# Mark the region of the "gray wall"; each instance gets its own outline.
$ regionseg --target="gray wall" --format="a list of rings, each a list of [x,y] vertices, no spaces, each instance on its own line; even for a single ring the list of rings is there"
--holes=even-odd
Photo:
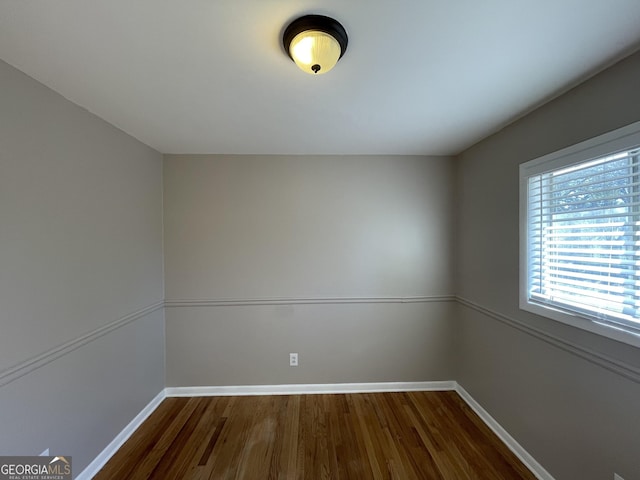
[[[161,155],[0,61],[0,367],[0,454],[37,454],[49,447],[52,454],[73,455],[75,473],[79,473],[164,386],[163,318],[162,231]]]
[[[456,379],[558,480],[610,479],[615,471],[628,480],[639,478],[640,417],[637,412],[640,396],[640,356],[635,348],[520,311],[518,305],[518,167],[520,163],[636,121],[640,120],[640,53],[637,53],[461,154],[457,162],[457,291],[467,305],[460,305],[456,330]]]
[[[439,297],[452,294],[451,256],[453,172],[451,158],[359,156],[166,156],[164,162],[165,283],[167,335],[167,386],[451,380],[450,321],[451,303]],[[299,352],[300,367],[288,367],[288,352]],[[393,303],[394,298],[424,296],[420,303]],[[220,306],[221,301],[236,300],[236,306]],[[314,299],[314,304],[300,304],[301,299]],[[346,298],[359,303],[335,303]]]

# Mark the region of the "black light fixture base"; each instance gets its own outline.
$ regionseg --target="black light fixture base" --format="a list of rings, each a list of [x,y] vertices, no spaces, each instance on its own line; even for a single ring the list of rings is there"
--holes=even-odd
[[[334,19],[326,16],[318,15],[305,15],[293,21],[285,30],[283,36],[283,45],[285,50],[289,56],[293,60],[289,48],[292,41],[299,33],[310,30],[315,30],[324,32],[334,37],[339,44],[341,49],[340,58],[344,55],[348,44],[348,36],[346,31],[342,25]]]

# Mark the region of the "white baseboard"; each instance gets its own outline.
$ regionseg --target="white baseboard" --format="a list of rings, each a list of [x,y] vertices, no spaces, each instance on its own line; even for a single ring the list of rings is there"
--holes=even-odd
[[[113,440],[81,473],[76,476],[76,480],[91,480],[107,462],[118,450],[133,433],[155,410],[166,397],[164,389],[147,405],[143,409]]]
[[[362,383],[312,384],[266,385],[218,386],[170,387],[165,389],[166,397],[224,396],[276,395],[359,393],[390,392],[421,391],[432,391],[455,390],[455,381],[436,381],[434,382],[396,382]]]
[[[455,390],[460,396],[469,406],[500,439],[539,480],[555,480],[543,467],[480,405],[463,387],[456,382]]]

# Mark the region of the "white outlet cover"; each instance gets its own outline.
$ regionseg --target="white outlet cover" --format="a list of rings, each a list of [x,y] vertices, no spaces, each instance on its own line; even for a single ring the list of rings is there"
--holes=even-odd
[[[290,353],[290,366],[298,366],[298,353]]]

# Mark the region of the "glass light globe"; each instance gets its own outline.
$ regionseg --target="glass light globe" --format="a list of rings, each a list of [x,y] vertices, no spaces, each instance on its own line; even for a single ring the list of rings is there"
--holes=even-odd
[[[340,57],[341,51],[340,45],[334,37],[322,31],[309,30],[300,33],[294,37],[289,46],[290,53],[298,67],[304,71],[311,74],[323,74],[331,70],[336,64]]]

